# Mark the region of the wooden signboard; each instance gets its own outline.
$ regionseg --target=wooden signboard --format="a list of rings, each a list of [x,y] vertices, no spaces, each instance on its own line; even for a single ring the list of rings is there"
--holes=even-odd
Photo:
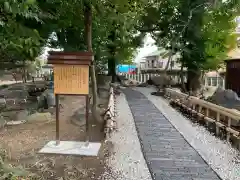
[[[57,94],[69,94],[69,95],[73,94],[78,95],[76,94],[83,95],[87,95],[89,92],[89,66],[87,65],[71,65],[59,64],[55,64],[53,68],[54,72],[54,93]]]
[[[56,141],[58,145],[60,142],[60,137],[59,116],[59,95],[77,95],[86,97],[86,131],[88,134],[88,124],[89,102],[89,66],[90,66],[94,56],[92,52],[57,52],[49,52],[48,60],[48,64],[53,64],[54,82],[54,90],[56,105]],[[88,139],[89,136],[85,137]]]

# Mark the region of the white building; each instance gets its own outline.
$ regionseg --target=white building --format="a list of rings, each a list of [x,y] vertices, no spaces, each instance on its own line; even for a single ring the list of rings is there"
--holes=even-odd
[[[44,75],[49,75],[53,70],[53,65],[49,64],[46,64],[42,66],[41,70],[41,74]]]
[[[152,69],[165,69],[166,66],[168,62],[168,52],[165,50],[158,50],[154,52],[149,54],[150,55],[145,56],[140,63],[140,68],[141,70]],[[173,69],[177,70],[181,68],[181,64],[178,61],[179,55],[174,55],[172,58],[171,62],[169,66],[169,69]]]
[[[240,34],[240,16],[236,18],[236,25],[237,23],[236,32],[238,34]]]

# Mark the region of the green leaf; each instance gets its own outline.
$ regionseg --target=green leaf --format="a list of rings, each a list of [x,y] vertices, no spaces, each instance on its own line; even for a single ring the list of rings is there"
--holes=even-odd
[[[30,57],[31,59],[34,58],[34,53],[33,49],[29,49]]]

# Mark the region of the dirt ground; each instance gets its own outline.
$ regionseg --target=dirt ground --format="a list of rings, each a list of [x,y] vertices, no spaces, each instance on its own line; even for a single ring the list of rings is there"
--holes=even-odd
[[[18,166],[23,166],[28,171],[37,175],[39,180],[81,180],[96,179],[104,172],[104,160],[111,150],[111,144],[103,142],[104,137],[101,128],[100,124],[95,123],[90,119],[90,141],[96,142],[101,140],[102,144],[101,149],[98,157],[83,157],[73,156],[51,155],[45,155],[36,153],[49,141],[55,139],[55,121],[41,122],[35,121],[33,122],[6,128],[0,130],[0,148],[5,149],[6,151],[6,161],[11,164]],[[64,100],[60,102],[63,106],[60,112],[60,140],[75,140],[80,141],[85,139],[85,126],[81,127],[74,125],[71,121],[71,117],[75,111],[84,105],[85,101],[84,97],[65,96]]]

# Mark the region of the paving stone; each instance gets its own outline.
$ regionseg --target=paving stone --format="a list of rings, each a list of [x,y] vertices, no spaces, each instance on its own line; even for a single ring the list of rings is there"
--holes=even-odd
[[[125,94],[130,108],[135,121],[136,126],[138,134],[142,149],[144,155],[150,171],[153,176],[155,180],[195,180],[200,179],[209,180],[207,179],[216,180],[221,180],[217,175],[205,161],[200,156],[195,149],[193,149],[180,133],[176,130],[168,120],[145,96],[138,91],[135,91],[129,88],[123,90]]]

